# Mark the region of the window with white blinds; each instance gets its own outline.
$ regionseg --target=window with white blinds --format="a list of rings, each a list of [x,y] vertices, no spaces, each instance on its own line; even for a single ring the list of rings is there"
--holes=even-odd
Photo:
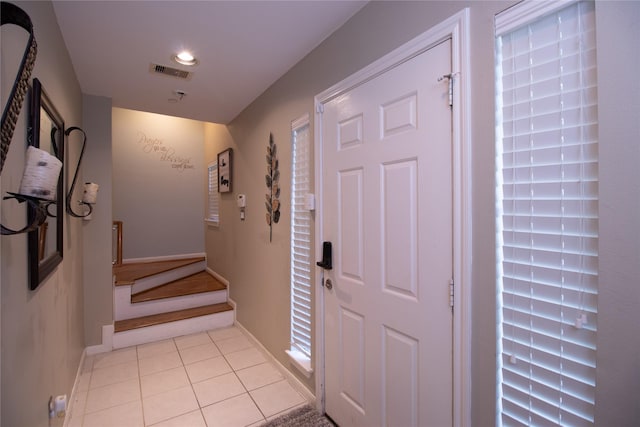
[[[292,126],[292,175],[291,198],[291,342],[292,350],[296,350],[308,358],[311,358],[311,276],[312,272],[311,243],[312,224],[310,211],[305,205],[306,198],[310,191],[310,144],[308,115],[301,120],[296,121]]]
[[[210,222],[217,224],[219,223],[219,203],[218,180],[218,167],[217,162],[215,162],[208,165],[208,196],[207,215],[205,219]]]
[[[598,143],[595,28],[594,4],[590,2],[549,2],[525,1],[496,16],[497,158],[497,238],[499,305],[498,423],[502,425],[592,425],[594,419],[595,391],[598,266]]]

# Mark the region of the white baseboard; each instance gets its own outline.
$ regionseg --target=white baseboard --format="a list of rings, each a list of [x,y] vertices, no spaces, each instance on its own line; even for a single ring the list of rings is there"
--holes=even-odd
[[[316,398],[310,390],[294,375],[284,366],[263,346],[261,342],[250,333],[246,328],[236,321],[235,324],[264,354],[276,367],[296,389],[297,391],[301,393],[308,403],[315,407],[316,405]]]
[[[233,308],[234,318],[234,324],[238,323],[237,322],[237,311],[236,309],[237,305],[235,301],[228,297],[227,299],[227,303]]]
[[[228,280],[218,273],[212,270],[211,268],[207,267],[206,266],[206,271],[226,286],[229,287],[230,283]]]
[[[102,344],[98,345],[90,346],[86,347],[85,351],[87,355],[92,355],[100,353],[108,352],[113,350],[113,345],[114,325],[113,324],[109,325],[102,325]]]
[[[78,386],[84,365],[85,358],[87,354],[87,348],[82,352],[80,361],[77,370],[76,375],[70,396],[68,396],[65,418],[63,423],[63,427],[66,427],[70,425],[73,414],[75,400],[78,388]]]
[[[224,277],[210,268],[206,266],[206,271],[222,283],[227,287],[227,302],[233,309],[234,320],[234,324],[236,323],[237,311],[237,305],[234,300],[230,298],[230,282]]]
[[[142,262],[151,262],[173,260],[186,259],[191,258],[202,257],[206,257],[206,253],[194,253],[190,254],[185,254],[173,255],[150,257],[132,258],[128,258],[123,260],[123,264]]]

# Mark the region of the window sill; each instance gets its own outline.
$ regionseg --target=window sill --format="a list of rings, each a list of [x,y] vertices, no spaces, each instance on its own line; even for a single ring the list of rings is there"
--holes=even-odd
[[[205,219],[204,221],[208,226],[219,227],[219,221],[217,220]]]
[[[310,378],[314,370],[311,367],[311,359],[297,349],[284,350],[289,357],[293,364],[306,378]]]

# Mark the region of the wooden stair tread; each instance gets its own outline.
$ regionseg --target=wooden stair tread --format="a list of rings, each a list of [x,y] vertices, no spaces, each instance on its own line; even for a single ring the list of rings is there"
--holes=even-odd
[[[130,319],[120,320],[114,322],[114,330],[116,333],[145,327],[182,320],[218,313],[234,310],[228,303],[215,304],[170,312]]]
[[[113,273],[115,276],[116,285],[131,285],[137,280],[185,266],[206,260],[204,257],[194,257],[194,258],[149,262],[132,263],[113,266]]]
[[[131,302],[136,303],[156,300],[201,293],[218,291],[227,289],[225,285],[217,279],[205,271],[202,271],[186,277],[137,293],[131,296]]]

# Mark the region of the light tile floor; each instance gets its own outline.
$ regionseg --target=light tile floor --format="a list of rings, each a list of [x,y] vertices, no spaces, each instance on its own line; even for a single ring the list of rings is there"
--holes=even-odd
[[[238,327],[230,327],[85,357],[70,413],[68,427],[142,427],[146,426],[213,427],[255,426],[306,403],[305,399]]]

